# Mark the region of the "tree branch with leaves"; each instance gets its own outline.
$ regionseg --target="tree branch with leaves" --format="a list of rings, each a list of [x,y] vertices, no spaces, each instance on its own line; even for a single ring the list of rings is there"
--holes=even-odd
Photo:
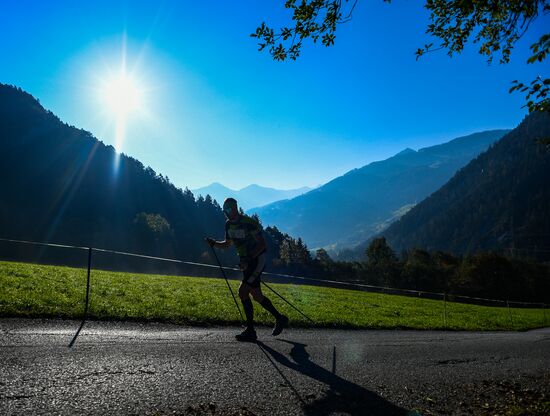
[[[425,32],[439,40],[439,44],[429,43],[418,49],[415,53],[417,59],[428,53],[440,50],[446,50],[449,56],[462,52],[468,42],[479,45],[478,51],[490,64],[497,55],[501,64],[509,63],[514,46],[528,30],[530,26],[539,16],[550,12],[550,0],[427,0],[424,6],[430,13],[428,26]],[[259,51],[268,51],[275,61],[295,60],[299,57],[305,40],[311,39],[314,44],[320,43],[327,47],[334,45],[338,25],[351,21],[358,0],[285,0],[285,7],[292,11],[292,24],[281,28],[277,31],[263,22],[251,36],[259,40]],[[515,80],[509,92],[520,91],[526,94],[526,107],[531,111],[550,111],[550,98],[549,93],[550,79],[539,76],[534,80],[526,84]],[[533,55],[528,59],[527,64],[546,61],[550,48],[550,34],[545,34],[531,48]],[[388,3],[392,0],[383,0]]]
[[[251,36],[260,40],[258,44],[260,51],[268,50],[274,60],[283,61],[287,59],[296,60],[299,56],[303,45],[303,41],[309,38],[315,43],[319,41],[326,47],[334,45],[337,25],[350,21],[356,4],[358,0],[354,0],[345,14],[344,6],[349,1],[333,0],[285,0],[285,7],[292,10],[293,27],[283,27],[277,32],[263,22]]]

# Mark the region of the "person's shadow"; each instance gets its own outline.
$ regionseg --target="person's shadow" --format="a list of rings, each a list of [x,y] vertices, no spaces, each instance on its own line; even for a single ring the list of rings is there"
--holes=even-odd
[[[384,399],[376,394],[356,384],[342,378],[314,363],[305,348],[308,345],[290,341],[279,340],[293,345],[289,355],[292,360],[258,340],[257,343],[301,402],[305,415],[329,415],[335,413],[343,413],[351,415],[408,415],[406,410]],[[323,396],[312,401],[305,401],[271,359],[271,357],[280,364],[327,385],[329,389]]]

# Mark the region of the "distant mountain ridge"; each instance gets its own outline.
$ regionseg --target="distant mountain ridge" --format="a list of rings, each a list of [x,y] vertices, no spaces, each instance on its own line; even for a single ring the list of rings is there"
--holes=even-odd
[[[280,201],[250,211],[257,213],[265,224],[275,225],[282,231],[302,238],[310,248],[323,247],[330,248],[351,247],[380,232],[416,204],[420,202],[444,184],[460,169],[510,130],[491,130],[457,138],[446,143],[417,150],[406,149],[387,159],[371,163],[361,168],[353,170],[305,194],[286,201]]]
[[[236,199],[241,207],[246,211],[247,210],[269,204],[278,201],[292,198],[305,193],[312,189],[308,187],[303,187],[295,189],[285,190],[276,189],[253,184],[247,186],[239,190],[233,190],[219,183],[215,182],[207,186],[192,190],[195,195],[202,195],[204,198],[207,194],[221,204],[225,198],[232,197]]]
[[[418,248],[447,251],[457,254],[467,254],[483,250],[504,250],[510,254],[526,255],[544,260],[550,260],[550,148],[537,143],[538,140],[550,137],[550,116],[543,113],[533,113],[524,119],[521,124],[459,171],[453,178],[436,192],[416,206],[382,233],[392,248],[398,252],[405,249]],[[363,252],[369,242],[365,242],[358,249]]]

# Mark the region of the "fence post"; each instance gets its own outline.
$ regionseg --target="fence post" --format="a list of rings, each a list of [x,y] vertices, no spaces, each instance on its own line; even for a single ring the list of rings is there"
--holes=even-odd
[[[509,304],[509,302],[507,299],[506,304],[508,310],[510,322],[510,329],[513,329],[513,325],[512,316]]]
[[[68,347],[71,348],[74,344],[86,321],[88,316],[89,303],[90,283],[91,268],[92,252],[92,247],[88,247],[88,252],[87,277],[86,290],[85,306],[83,319],[80,326],[77,331],[70,343]]]
[[[88,315],[89,303],[90,283],[91,266],[92,254],[92,250],[91,246],[88,250],[88,259],[87,278],[86,295],[85,304],[84,319],[86,320]]]
[[[444,293],[444,312],[444,327],[446,330],[447,326],[447,308],[446,293]]]

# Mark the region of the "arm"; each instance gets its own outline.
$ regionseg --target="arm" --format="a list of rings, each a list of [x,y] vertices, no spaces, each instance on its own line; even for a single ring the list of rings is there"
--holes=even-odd
[[[224,240],[220,241],[216,241],[216,240],[210,237],[206,237],[205,239],[210,246],[213,247],[218,247],[224,249],[226,249],[230,247],[233,243],[233,241],[229,238],[228,231],[228,224],[226,221],[225,230],[225,236]]]
[[[227,249],[228,248],[233,244],[232,240],[224,239],[226,240],[220,241],[214,241],[213,246],[214,247],[218,247],[223,249]]]
[[[208,237],[204,238],[208,244],[212,247],[218,247],[224,249],[225,249],[229,247],[233,244],[232,240],[226,238],[225,240],[221,241],[216,241],[215,239]]]

